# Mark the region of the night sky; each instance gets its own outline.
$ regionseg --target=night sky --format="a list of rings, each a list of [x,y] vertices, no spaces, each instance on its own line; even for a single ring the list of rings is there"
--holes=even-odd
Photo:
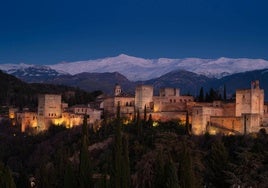
[[[239,57],[268,59],[268,0],[262,0],[93,0],[2,0],[0,4],[0,63],[52,64],[65,61],[67,62],[116,56],[122,53],[143,58],[157,58],[161,57],[174,58],[196,57],[201,58],[213,58],[224,57],[239,58]]]

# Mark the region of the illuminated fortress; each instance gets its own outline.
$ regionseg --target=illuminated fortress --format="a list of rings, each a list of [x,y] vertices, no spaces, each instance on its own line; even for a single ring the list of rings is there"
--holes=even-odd
[[[153,121],[163,121],[178,120],[185,122],[187,112],[188,112],[191,125],[192,134],[197,135],[201,135],[207,132],[211,134],[221,133],[226,134],[246,134],[256,132],[263,128],[268,130],[268,118],[267,107],[264,103],[264,90],[259,88],[259,81],[252,81],[250,89],[238,89],[236,92],[236,101],[234,102],[214,101],[210,103],[202,102],[195,102],[193,96],[181,96],[179,88],[166,88],[160,89],[158,96],[153,96],[153,87],[149,85],[141,85],[136,87],[135,96],[127,95],[123,93],[120,86],[116,84],[114,96],[104,99],[103,104],[103,108],[105,113],[115,117],[117,105],[120,105],[121,112],[121,116],[131,119],[138,110],[141,114],[146,110],[147,114],[152,116]]]
[[[20,112],[14,108],[10,108],[10,119],[15,120],[21,127],[22,132],[33,130],[36,132],[47,130],[51,124],[58,125],[63,125],[69,128],[81,125],[85,114],[89,116],[88,123],[91,125],[96,124],[100,125],[102,112],[104,117],[113,118],[116,116],[117,107],[119,104],[121,116],[126,122],[133,119],[139,111],[141,119],[145,117],[141,114],[146,111],[147,117],[151,116],[154,121],[160,121],[164,122],[174,120],[179,120],[184,124],[186,120],[186,114],[188,114],[191,127],[192,134],[197,135],[201,135],[207,132],[211,134],[223,133],[224,134],[245,134],[257,132],[261,129],[266,129],[268,132],[268,107],[264,103],[264,90],[260,88],[259,81],[252,81],[250,89],[240,89],[236,90],[236,98],[235,102],[216,101],[210,102],[196,102],[192,96],[181,96],[179,88],[161,88],[158,95],[154,96],[153,87],[149,85],[140,85],[136,87],[135,95],[131,95],[123,92],[119,84],[115,85],[114,95],[109,97],[105,97],[100,104],[98,109],[102,110],[97,110],[86,105],[78,105],[70,107],[66,103],[62,103],[61,99],[61,95],[43,94],[38,97],[38,112],[30,112],[27,110]]]

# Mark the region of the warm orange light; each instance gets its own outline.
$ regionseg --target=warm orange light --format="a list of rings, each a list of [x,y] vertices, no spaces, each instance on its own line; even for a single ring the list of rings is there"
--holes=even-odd
[[[159,123],[157,122],[153,122],[153,127],[155,127],[159,126]]]

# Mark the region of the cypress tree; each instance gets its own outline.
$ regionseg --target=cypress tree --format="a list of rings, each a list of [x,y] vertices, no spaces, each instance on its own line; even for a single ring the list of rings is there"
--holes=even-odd
[[[122,183],[122,188],[129,188],[130,186],[131,181],[130,174],[130,170],[129,155],[128,140],[126,136],[124,136],[123,143],[123,161],[124,165],[123,163],[122,176],[123,174]]]
[[[0,161],[0,187],[3,188],[16,188],[16,186],[14,182],[14,180],[12,176],[9,168],[2,163]]]
[[[67,164],[64,175],[64,186],[62,187],[66,188],[70,188],[77,187],[77,183],[75,174],[72,167],[70,163],[67,163]]]
[[[148,120],[148,126],[150,127],[154,126],[153,125],[152,115],[150,113]]]
[[[117,111],[117,115],[115,123],[115,132],[114,153],[114,160],[111,183],[112,187],[121,188],[129,188],[130,186],[130,171],[129,156],[128,141],[127,137],[123,137],[121,128],[122,126],[120,115],[120,106],[118,105]]]
[[[171,156],[163,154],[163,151],[159,151],[157,155],[155,165],[156,165],[155,170],[154,182],[153,187],[174,188],[179,188],[179,182],[178,178],[177,169],[174,163],[171,158]]]
[[[115,123],[115,137],[114,154],[114,169],[113,173],[114,177],[114,187],[120,188],[121,187],[122,171],[122,139],[121,126],[120,111],[120,107],[118,103],[117,111],[117,115]]]
[[[147,115],[146,104],[144,107],[144,122],[148,121],[147,120]]]
[[[204,91],[202,86],[200,89],[200,91],[198,101],[201,102],[205,101],[204,100]]]
[[[190,188],[195,187],[195,185],[194,178],[195,180],[192,164],[192,159],[188,147],[184,141],[183,143],[182,152],[180,156],[179,174],[179,177],[180,187],[185,188]]]
[[[187,135],[190,135],[191,132],[189,122],[189,115],[187,110],[186,113],[186,119],[185,130]]]
[[[178,178],[177,169],[174,163],[171,158],[170,158],[168,162],[165,165],[165,169],[166,183],[166,187],[169,188],[179,188],[179,182]]]
[[[153,183],[154,181],[154,187],[165,187],[166,182],[165,169],[165,163],[164,159],[163,152],[161,149],[157,154],[156,159],[155,165],[156,163],[154,180]]]
[[[216,143],[213,143],[211,148],[210,152],[207,157],[207,173],[206,178],[207,184],[211,184],[215,186],[216,187],[227,187],[231,186],[227,183],[226,178],[226,173],[229,169],[228,153],[225,147],[221,141],[217,141]]]
[[[88,140],[88,132],[87,119],[87,115],[84,116],[82,131],[81,147],[80,151],[80,155],[79,174],[79,186],[82,188],[87,188],[92,187],[92,169],[89,156],[88,145],[89,141]]]
[[[142,133],[142,126],[140,118],[140,113],[138,109],[137,114],[137,129],[138,137],[141,137]]]
[[[136,122],[137,118],[136,109],[134,105],[134,111],[133,122]]]
[[[224,89],[223,98],[225,102],[227,99],[226,89],[226,85],[224,83]]]

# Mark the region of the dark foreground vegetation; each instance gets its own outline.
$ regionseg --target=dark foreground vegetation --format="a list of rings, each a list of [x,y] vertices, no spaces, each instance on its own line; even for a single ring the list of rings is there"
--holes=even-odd
[[[112,121],[105,120],[102,127],[98,130],[92,130],[85,122],[81,127],[70,129],[52,126],[47,132],[33,136],[15,133],[13,129],[7,126],[8,122],[2,122],[1,126],[0,143],[0,187],[36,187],[40,188],[57,187],[113,187],[164,188],[172,188],[181,187],[185,188],[198,187],[268,187],[268,136],[264,130],[255,135],[228,136],[218,135],[214,136],[207,134],[203,136],[191,136],[186,125],[176,121],[165,123],[158,123],[157,127],[148,116],[147,121],[139,120],[139,114],[134,121],[125,125],[124,120],[119,117]]]

